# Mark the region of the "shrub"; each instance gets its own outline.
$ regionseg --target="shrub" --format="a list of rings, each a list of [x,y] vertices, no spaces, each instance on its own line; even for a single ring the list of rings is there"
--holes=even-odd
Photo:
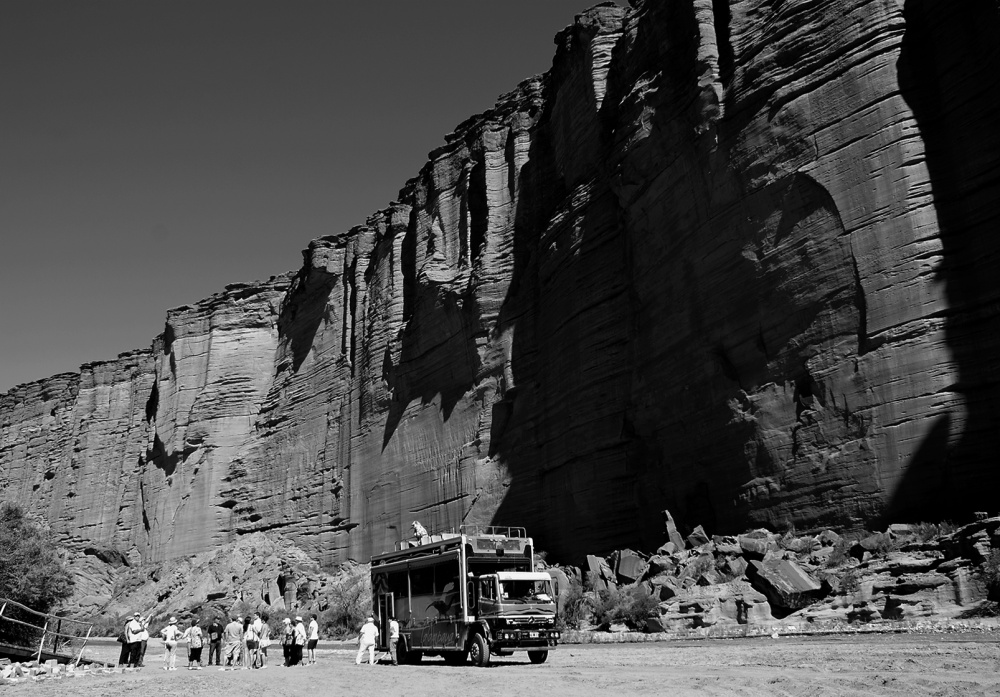
[[[825,566],[831,568],[837,567],[846,563],[850,558],[849,551],[853,543],[849,542],[846,538],[842,538],[835,543],[831,553],[827,559]]]
[[[367,617],[372,614],[373,608],[369,575],[367,567],[346,567],[344,571],[334,583],[328,597],[329,607],[319,615],[319,623],[321,631],[326,637],[346,638],[356,634]]]
[[[839,593],[842,595],[851,595],[858,592],[860,585],[859,580],[855,571],[851,569],[842,574],[839,579]]]
[[[644,629],[648,617],[658,612],[659,603],[643,583],[623,589],[615,586],[605,589],[595,589],[594,578],[588,573],[588,585],[593,589],[588,594],[593,625],[602,626],[619,622],[624,623],[634,629]]]
[[[577,579],[571,577],[569,588],[562,600],[562,610],[557,618],[557,622],[560,629],[570,628],[579,629],[587,621],[591,614],[588,600],[584,593],[583,586]]]
[[[5,503],[0,506],[0,597],[6,598],[41,612],[50,612],[62,601],[72,594],[74,581],[59,555],[56,547],[47,534],[29,520],[22,509],[15,504]],[[0,639],[14,640],[28,638],[20,627],[11,623],[0,622]],[[37,623],[37,618],[29,616],[20,619]],[[5,615],[12,616],[18,613],[9,607]]]

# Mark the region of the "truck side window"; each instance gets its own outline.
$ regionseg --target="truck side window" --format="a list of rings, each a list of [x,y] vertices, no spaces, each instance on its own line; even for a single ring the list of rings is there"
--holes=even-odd
[[[490,600],[495,600],[496,596],[494,590],[492,579],[482,579],[480,583],[480,597]]]

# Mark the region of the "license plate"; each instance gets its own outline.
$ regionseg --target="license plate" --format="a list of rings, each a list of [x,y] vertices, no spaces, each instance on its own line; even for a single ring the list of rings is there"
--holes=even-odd
[[[529,632],[529,638],[538,638],[539,636],[539,632]]]

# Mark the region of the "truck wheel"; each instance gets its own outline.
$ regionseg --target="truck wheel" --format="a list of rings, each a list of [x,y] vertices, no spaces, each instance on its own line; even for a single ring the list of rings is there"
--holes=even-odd
[[[399,663],[407,665],[420,664],[423,655],[421,651],[414,651],[408,649],[400,643],[398,651],[398,659]]]
[[[545,662],[547,658],[548,654],[547,650],[543,651],[529,651],[528,654],[529,659],[532,664],[541,664]]]
[[[489,647],[485,638],[482,634],[474,634],[470,647],[469,655],[473,665],[480,667],[484,667],[488,665],[490,661]]]

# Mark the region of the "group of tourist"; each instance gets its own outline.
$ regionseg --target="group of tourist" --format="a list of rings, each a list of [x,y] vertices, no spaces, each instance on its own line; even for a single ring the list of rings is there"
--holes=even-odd
[[[164,641],[163,670],[176,670],[176,654],[179,643],[188,642],[188,670],[198,670],[203,667],[202,652],[207,642],[209,650],[207,665],[214,665],[222,669],[262,669],[268,667],[268,648],[275,643],[270,626],[258,613],[245,618],[235,615],[224,628],[217,617],[203,632],[196,619],[192,619],[189,627],[182,630],[178,626],[176,617],[171,617],[167,625],[159,633]],[[319,627],[316,615],[312,615],[307,627],[301,616],[284,619],[276,637],[282,646],[283,666],[315,664],[315,650],[319,637]],[[151,616],[144,618],[137,612],[125,625],[118,639],[122,644],[118,665],[136,668],[143,668],[148,639]],[[304,658],[304,649],[309,652]]]

